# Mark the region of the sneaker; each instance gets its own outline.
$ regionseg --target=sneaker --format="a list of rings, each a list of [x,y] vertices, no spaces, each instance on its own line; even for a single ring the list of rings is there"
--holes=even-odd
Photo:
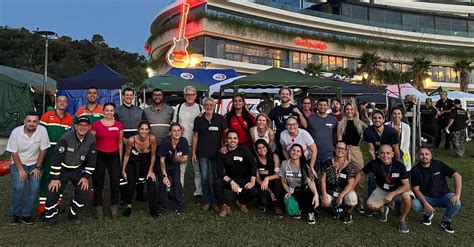
[[[239,208],[242,213],[248,213],[249,211],[249,210],[246,205],[242,204],[237,200],[236,199],[236,204]]]
[[[435,214],[432,214],[428,215],[423,215],[423,219],[422,223],[427,226],[431,225],[432,222],[431,221],[434,215]]]
[[[361,214],[365,214],[366,212],[366,211],[365,207],[361,204],[360,203],[357,207],[358,212]]]
[[[21,220],[21,222],[27,225],[33,225],[35,223],[31,216],[25,216],[27,217],[22,217]]]
[[[445,232],[452,233],[454,233],[454,230],[451,224],[451,222],[447,221],[442,221],[441,223],[441,227],[443,228]]]
[[[307,222],[308,224],[312,225],[316,223],[315,217],[315,213],[313,211],[312,213],[308,213],[308,217]]]
[[[297,214],[293,216],[294,219],[299,220],[301,219],[301,209]]]
[[[348,224],[352,223],[352,215],[353,214],[349,213],[346,212],[342,219],[344,224]]]
[[[122,214],[124,217],[130,217],[132,213],[132,209],[131,207],[127,207]]]
[[[373,217],[375,214],[375,212],[369,209],[367,210],[365,215],[368,217]]]
[[[176,209],[175,211],[178,216],[185,214],[183,213],[185,212],[181,209]]]
[[[229,206],[225,204],[223,204],[220,209],[220,211],[218,215],[221,217],[225,217],[230,214],[231,210]]]
[[[265,206],[259,206],[259,210],[263,212],[261,213],[266,213],[267,209]]]
[[[9,220],[9,225],[14,226],[14,225],[18,225],[20,221],[20,217],[16,215],[12,215],[10,221]]]
[[[399,224],[399,232],[404,233],[409,233],[409,229],[408,225],[406,221],[400,221]]]
[[[207,203],[204,203],[201,207],[203,211],[208,211],[211,207],[211,205]]]
[[[379,221],[382,222],[387,222],[388,216],[388,212],[389,214],[390,209],[388,205],[384,205],[384,210],[380,216]]]
[[[274,212],[277,217],[279,218],[283,218],[283,212],[280,207],[278,207],[278,206],[274,208]]]
[[[202,196],[200,195],[196,195],[195,194],[194,199],[196,205],[201,205],[202,201]]]

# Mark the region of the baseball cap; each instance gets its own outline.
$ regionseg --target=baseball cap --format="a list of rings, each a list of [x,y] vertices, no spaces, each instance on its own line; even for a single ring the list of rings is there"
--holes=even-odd
[[[85,116],[81,116],[76,119],[76,124],[78,124],[82,122],[89,124],[90,124],[90,119],[87,117]]]
[[[372,116],[373,116],[377,113],[382,115],[383,118],[385,118],[385,116],[384,112],[380,111],[382,110],[376,109],[372,112]]]

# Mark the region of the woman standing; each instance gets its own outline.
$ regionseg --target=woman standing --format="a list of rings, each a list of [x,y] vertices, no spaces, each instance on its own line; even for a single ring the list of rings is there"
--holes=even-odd
[[[308,214],[307,219],[308,224],[315,224],[316,215],[316,209],[319,205],[319,197],[316,185],[316,179],[306,161],[306,159],[303,153],[303,146],[294,143],[290,149],[290,158],[282,162],[279,174],[285,193],[285,198],[293,196],[303,210],[307,211]],[[296,219],[300,219],[301,215],[301,210],[295,217]]]
[[[113,219],[117,219],[118,212],[117,203],[118,205],[119,191],[120,167],[121,165],[123,144],[123,127],[121,123],[114,120],[115,106],[114,104],[109,102],[104,105],[104,118],[94,123],[91,128],[91,132],[96,138],[97,159],[95,171],[92,176],[94,189],[94,204],[96,208],[96,217],[100,219],[103,217],[102,199],[105,175],[107,169],[110,178],[111,208],[111,215]]]
[[[141,121],[138,126],[138,134],[135,135],[129,138],[127,144],[122,169],[122,177],[127,181],[125,199],[127,206],[123,213],[123,217],[129,217],[132,212],[132,201],[134,197],[135,188],[139,184],[145,184],[149,178],[152,182],[156,182],[156,178],[154,172],[150,169],[151,165],[155,163],[156,149],[156,137],[150,133],[150,124],[146,121]],[[151,209],[150,211],[152,216],[156,216]],[[153,195],[148,202],[153,201]],[[148,190],[149,195],[150,197],[150,190]]]
[[[431,98],[427,98],[425,102],[425,105],[421,107],[421,130],[423,137],[429,138],[428,139],[429,143],[434,145],[437,137],[439,133],[439,127],[438,129],[437,119],[438,113],[441,114],[439,110],[436,108],[434,103]]]
[[[180,216],[183,212],[183,205],[182,201],[183,191],[182,185],[180,179],[180,164],[186,162],[190,153],[189,145],[186,138],[182,137],[182,129],[180,124],[176,123],[172,123],[169,128],[170,130],[170,135],[163,140],[159,148],[158,154],[160,158],[160,167],[156,169],[160,178],[162,177],[162,184],[158,186],[159,190],[160,204],[159,212],[164,214],[168,206],[168,195],[167,191],[172,190],[174,202],[175,212]]]
[[[315,112],[313,110],[314,100],[310,97],[306,97],[301,100],[302,107],[302,112],[306,119],[310,116],[315,114]]]
[[[387,122],[385,124],[394,128],[397,132],[399,137],[401,154],[399,155],[402,159],[401,162],[405,164],[407,172],[411,170],[410,144],[411,129],[409,125],[401,121],[404,117],[404,113],[400,107],[394,107],[391,111],[392,121]]]
[[[250,128],[256,125],[256,120],[254,116],[250,113],[246,107],[245,99],[242,94],[238,94],[233,97],[233,104],[231,110],[226,114],[225,119],[230,130],[237,132],[239,137],[239,144],[245,146],[251,150],[253,148],[253,144],[252,139],[250,133]]]
[[[356,175],[364,166],[364,162],[363,155],[361,149],[359,145],[363,138],[363,134],[364,130],[367,126],[359,117],[358,112],[355,106],[350,103],[346,103],[344,107],[344,117],[338,125],[337,132],[337,137],[338,141],[343,141],[347,146],[347,154],[349,162],[354,166],[355,171]],[[366,192],[363,185],[367,183],[364,177],[359,183],[355,185],[355,190],[357,194],[359,205],[358,209],[362,214],[364,211],[364,205],[366,197]]]
[[[260,206],[262,206],[264,213],[268,207],[273,208],[275,215],[282,216],[282,211],[280,207],[282,200],[282,187],[280,179],[278,173],[280,169],[280,161],[278,155],[271,152],[268,143],[262,139],[258,139],[255,144],[255,149],[257,153],[257,157],[256,161],[257,165],[257,175],[256,180],[259,186],[258,195],[258,202]]]
[[[276,150],[275,138],[275,134],[274,132],[270,127],[270,122],[271,122],[267,115],[264,113],[260,113],[257,117],[257,126],[252,127],[250,130],[251,137],[253,143],[256,143],[256,141],[261,139],[266,141],[272,153]],[[255,151],[257,151],[256,148]]]

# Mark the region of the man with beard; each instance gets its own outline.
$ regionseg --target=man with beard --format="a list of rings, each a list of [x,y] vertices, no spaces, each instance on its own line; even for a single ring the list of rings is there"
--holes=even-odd
[[[373,124],[365,129],[363,134],[364,140],[368,143],[368,147],[369,155],[370,160],[375,160],[378,155],[378,151],[381,146],[385,144],[391,146],[394,151],[395,159],[400,161],[400,155],[399,140],[398,135],[395,129],[391,127],[383,124],[385,118],[384,113],[379,110],[375,110],[372,114],[372,118]]]
[[[10,225],[17,225],[20,221],[28,225],[33,224],[32,212],[37,199],[39,184],[40,186],[41,170],[43,165],[43,161],[50,144],[47,131],[44,126],[38,126],[39,122],[39,116],[36,112],[31,112],[26,114],[24,121],[24,125],[18,127],[13,130],[7,144],[6,151],[10,152],[13,163],[11,166],[11,174],[13,191],[12,192],[12,197],[11,218]],[[25,199],[24,196],[25,189],[29,190]]]
[[[339,99],[335,98],[332,98],[330,104],[331,111],[331,115],[332,115],[336,118],[338,122],[342,120],[343,116],[343,115],[340,110],[341,106],[341,103]]]
[[[416,212],[422,215],[423,219],[422,223],[427,226],[430,225],[435,212],[435,207],[444,208],[446,209],[442,217],[441,226],[447,233],[454,233],[454,230],[451,224],[452,221],[459,211],[461,207],[460,199],[462,184],[462,178],[460,174],[441,161],[433,159],[431,151],[425,147],[420,147],[418,155],[420,161],[411,171],[411,179],[413,188],[416,198],[413,202],[412,208]],[[451,192],[445,177],[454,178],[455,192]]]
[[[96,87],[89,87],[87,90],[87,101],[86,105],[79,107],[76,112],[76,118],[77,118],[81,116],[85,116],[89,118],[92,125],[95,121],[96,121],[101,119],[104,118],[103,110],[103,106],[98,103],[98,99],[99,95],[98,90]]]

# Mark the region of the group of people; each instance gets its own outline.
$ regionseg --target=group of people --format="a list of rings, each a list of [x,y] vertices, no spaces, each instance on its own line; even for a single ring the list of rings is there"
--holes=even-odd
[[[234,202],[242,213],[247,213],[254,199],[260,211],[272,212],[280,218],[285,214],[298,219],[305,215],[308,224],[315,224],[317,216],[326,211],[347,224],[351,223],[353,208],[369,216],[378,213],[380,221],[385,222],[390,210],[399,211],[399,230],[404,233],[410,232],[406,220],[411,208],[422,216],[422,224],[429,225],[437,207],[446,208],[441,225],[446,232],[454,232],[451,222],[460,209],[461,175],[441,161],[433,159],[431,149],[419,148],[419,161],[412,169],[409,153],[410,127],[403,122],[403,109],[396,107],[391,110],[392,121],[385,123],[385,113],[374,108],[370,125],[361,120],[356,105],[347,102],[342,109],[339,99],[318,99],[314,113],[312,98],[303,98],[301,109],[290,103],[291,89],[284,87],[279,90],[281,104],[277,106],[266,104],[258,109],[262,111],[256,116],[247,109],[244,95],[234,95],[232,108],[225,116],[215,113],[215,99],[204,98],[201,105],[196,102],[197,91],[194,87],[188,85],[183,91],[186,100],[174,108],[164,103],[164,91],[156,87],[152,92],[153,104],[144,110],[133,105],[134,93],[129,87],[122,91],[122,106],[116,106],[112,103],[98,104],[98,90],[92,87],[87,90],[87,104],[77,110],[74,117],[66,112],[67,98],[61,95],[56,97],[56,109],[45,113],[41,118],[35,113],[28,113],[23,124],[12,131],[6,150],[12,153],[12,180],[13,190],[11,216],[11,224],[33,224],[32,215],[39,191],[39,213],[43,213],[48,229],[56,224],[63,193],[67,183],[71,181],[75,193],[66,214],[75,225],[80,223],[80,210],[86,203],[89,190],[93,188],[93,202],[97,219],[104,217],[103,194],[106,170],[110,177],[110,216],[117,219],[120,200],[126,205],[121,215],[128,218],[132,213],[133,200],[148,201],[150,216],[155,217],[166,213],[170,197],[176,214],[183,214],[184,177],[188,164],[192,162],[196,202],[205,211],[213,210],[223,218],[231,213],[231,206]],[[365,162],[360,144],[367,141],[370,161]],[[445,177],[454,178],[456,191],[450,192]],[[22,197],[28,181],[29,193],[24,201]]]

